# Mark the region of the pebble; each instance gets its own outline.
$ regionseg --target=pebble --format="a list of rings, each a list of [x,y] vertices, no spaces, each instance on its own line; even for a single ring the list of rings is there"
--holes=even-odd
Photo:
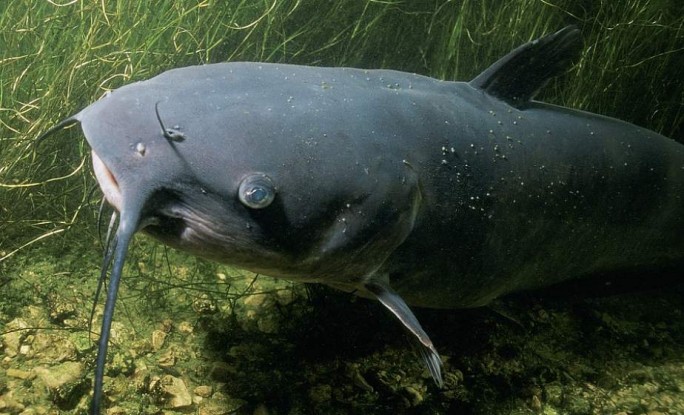
[[[184,381],[180,378],[169,375],[165,375],[160,380],[158,386],[160,390],[166,397],[164,400],[164,407],[169,409],[189,407],[193,403],[191,395]]]
[[[168,351],[160,356],[157,361],[159,366],[164,367],[173,367],[176,363],[176,358],[175,354],[173,350],[168,350]]]
[[[19,318],[17,318],[7,323],[5,329],[6,333],[1,336],[4,344],[4,350],[6,355],[10,357],[15,357],[19,352],[19,350],[25,338],[30,331],[26,329],[30,326],[27,322]]]
[[[46,367],[42,366],[34,368],[33,371],[49,390],[55,391],[62,387],[68,383],[74,382],[83,376],[83,367],[81,363],[77,362],[66,362],[61,364],[50,367]]]
[[[243,303],[248,306],[257,308],[263,305],[267,298],[267,294],[263,294],[259,293],[260,294],[252,294],[245,297],[244,298]]]
[[[152,348],[156,351],[160,350],[163,346],[168,333],[162,330],[154,330],[152,333],[152,338],[151,342],[152,344]]]
[[[35,377],[35,374],[31,372],[12,368],[8,368],[5,374],[9,377],[21,379],[25,380],[26,379],[30,379]]]
[[[183,321],[179,324],[177,329],[179,333],[184,334],[189,334],[193,333],[194,329],[191,323],[187,321]]]
[[[212,394],[214,389],[210,386],[206,385],[201,385],[196,387],[193,391],[194,394],[201,397],[205,398],[209,398]]]
[[[407,386],[402,389],[403,394],[409,401],[411,407],[415,407],[419,405],[423,402],[424,398],[422,393],[417,389],[411,386]]]

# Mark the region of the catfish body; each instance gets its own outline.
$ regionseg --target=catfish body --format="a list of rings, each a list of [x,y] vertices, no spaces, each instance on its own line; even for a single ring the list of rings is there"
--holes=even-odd
[[[549,78],[567,69],[580,47],[578,30],[567,28],[514,50],[470,82],[448,82],[396,71],[314,67],[258,63],[225,63],[174,69],[148,80],[121,87],[45,133],[79,121],[92,150],[95,173],[108,201],[120,212],[119,227],[104,264],[113,263],[97,364],[93,413],[99,412],[108,335],[127,247],[138,229],[172,246],[201,256],[275,277],[321,283],[377,299],[392,312],[412,335],[436,383],[442,384],[439,355],[407,304],[439,308],[475,307],[510,292],[551,285],[562,281],[627,270],[680,266],[684,261],[684,146],[656,133],[619,120],[533,101],[534,95]]]
[[[611,274],[617,279],[623,271],[638,269],[657,271],[679,263],[680,273],[684,268],[684,146],[648,130],[611,118],[535,102],[522,110],[514,109],[485,95],[467,90],[467,85],[460,84],[458,96],[468,98],[466,107],[472,112],[455,122],[468,127],[437,144],[434,153],[419,162],[425,191],[425,212],[417,221],[414,231],[386,263],[392,285],[410,303],[428,307],[466,307],[484,305],[500,295],[519,290],[544,287],[569,279]]]
[[[450,308],[480,306],[503,294],[609,271],[667,264],[684,259],[684,146],[651,131],[615,119],[536,102],[519,109],[463,82],[446,82],[394,71],[368,71],[345,68],[314,68],[277,64],[229,63],[171,70],[149,81],[125,87],[99,102],[118,128],[130,128],[129,114],[147,110],[145,127],[152,136],[160,127],[152,118],[157,100],[161,116],[184,131],[186,139],[173,146],[188,166],[187,187],[175,191],[200,204],[202,190],[218,196],[205,206],[210,228],[226,226],[225,237],[198,236],[187,240],[178,234],[193,226],[174,221],[174,213],[160,215],[161,222],[142,229],[165,242],[196,254],[277,277],[329,284],[351,292],[368,273],[385,273],[399,294],[412,304],[428,307]],[[241,177],[253,171],[265,173],[278,185],[280,208],[249,211],[243,222],[221,216],[234,214],[218,206],[237,193],[237,184],[226,177]],[[246,233],[243,249],[266,253],[240,261],[226,237]],[[167,85],[182,85],[192,79],[194,83],[171,95]],[[101,117],[88,114],[83,127],[91,120],[99,127]],[[253,217],[268,226],[248,226]],[[130,110],[118,112],[116,100]],[[164,184],[172,189],[179,182]]]

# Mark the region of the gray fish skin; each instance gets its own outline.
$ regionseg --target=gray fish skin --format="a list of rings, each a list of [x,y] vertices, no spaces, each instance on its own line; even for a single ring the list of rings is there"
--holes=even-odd
[[[118,89],[47,131],[45,135],[79,121],[93,152],[94,170],[107,199],[120,214],[119,227],[105,263],[113,262],[98,354],[92,413],[99,413],[109,330],[128,245],[135,232],[142,231],[178,249],[274,277],[320,283],[378,300],[408,329],[437,385],[442,385],[440,356],[407,304],[437,308],[477,307],[505,294],[598,275],[620,275],[627,270],[667,270],[681,275],[684,265],[684,146],[656,133],[616,119],[533,101],[534,95],[552,77],[566,70],[580,49],[579,32],[571,27],[518,47],[470,82],[449,82],[397,71],[315,67],[259,63],[226,63],[180,68]]]
[[[615,119],[540,103],[532,103],[523,110],[517,110],[461,85],[456,86],[459,96],[467,101],[462,118],[448,122],[468,125],[458,134],[447,135],[447,129],[443,127],[445,154],[438,163],[438,149],[432,154],[414,162],[424,180],[425,211],[421,212],[412,233],[385,263],[393,286],[410,304],[446,308],[480,306],[505,293],[548,286],[565,280],[609,273],[619,277],[621,271],[633,269],[659,269],[684,262],[684,145],[650,131]]]
[[[653,132],[619,120],[536,102],[520,110],[463,82],[447,82],[395,71],[304,67],[279,64],[227,63],[171,70],[151,80],[125,86],[78,114],[87,138],[126,194],[127,188],[158,192],[147,207],[160,222],[143,230],[168,244],[206,257],[277,277],[325,283],[352,291],[371,274],[386,273],[395,289],[412,305],[446,308],[479,306],[504,293],[543,286],[602,271],[673,262],[684,257],[683,218],[684,146]],[[242,206],[235,197],[241,179],[254,171],[268,175],[277,186],[277,204],[256,212]],[[164,124],[178,126],[186,138],[171,145],[162,135],[154,114],[156,102]],[[145,156],[138,156],[134,149],[141,142],[146,148]]]

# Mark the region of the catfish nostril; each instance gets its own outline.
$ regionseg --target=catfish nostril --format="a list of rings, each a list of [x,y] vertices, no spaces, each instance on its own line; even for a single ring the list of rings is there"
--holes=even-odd
[[[135,149],[137,153],[141,156],[145,156],[146,151],[146,147],[144,143],[140,142],[139,141],[136,145]]]

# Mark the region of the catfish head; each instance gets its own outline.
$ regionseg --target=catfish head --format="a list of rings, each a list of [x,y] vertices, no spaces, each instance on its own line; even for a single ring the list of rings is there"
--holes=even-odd
[[[273,277],[322,283],[378,299],[418,338],[422,352],[436,380],[441,383],[439,355],[405,303],[389,287],[380,270],[388,255],[410,234],[422,203],[420,183],[410,164],[399,157],[384,157],[378,132],[387,131],[386,116],[374,116],[385,97],[363,96],[362,71],[248,63],[228,63],[174,69],[151,79],[119,88],[48,131],[45,135],[70,124],[79,123],[92,150],[94,173],[107,200],[121,215],[112,250],[113,262],[100,340],[92,413],[99,411],[108,338],[118,286],[129,242],[139,230],[173,247],[204,257]],[[361,138],[368,146],[353,145]],[[411,149],[395,149],[398,153],[409,153]]]

